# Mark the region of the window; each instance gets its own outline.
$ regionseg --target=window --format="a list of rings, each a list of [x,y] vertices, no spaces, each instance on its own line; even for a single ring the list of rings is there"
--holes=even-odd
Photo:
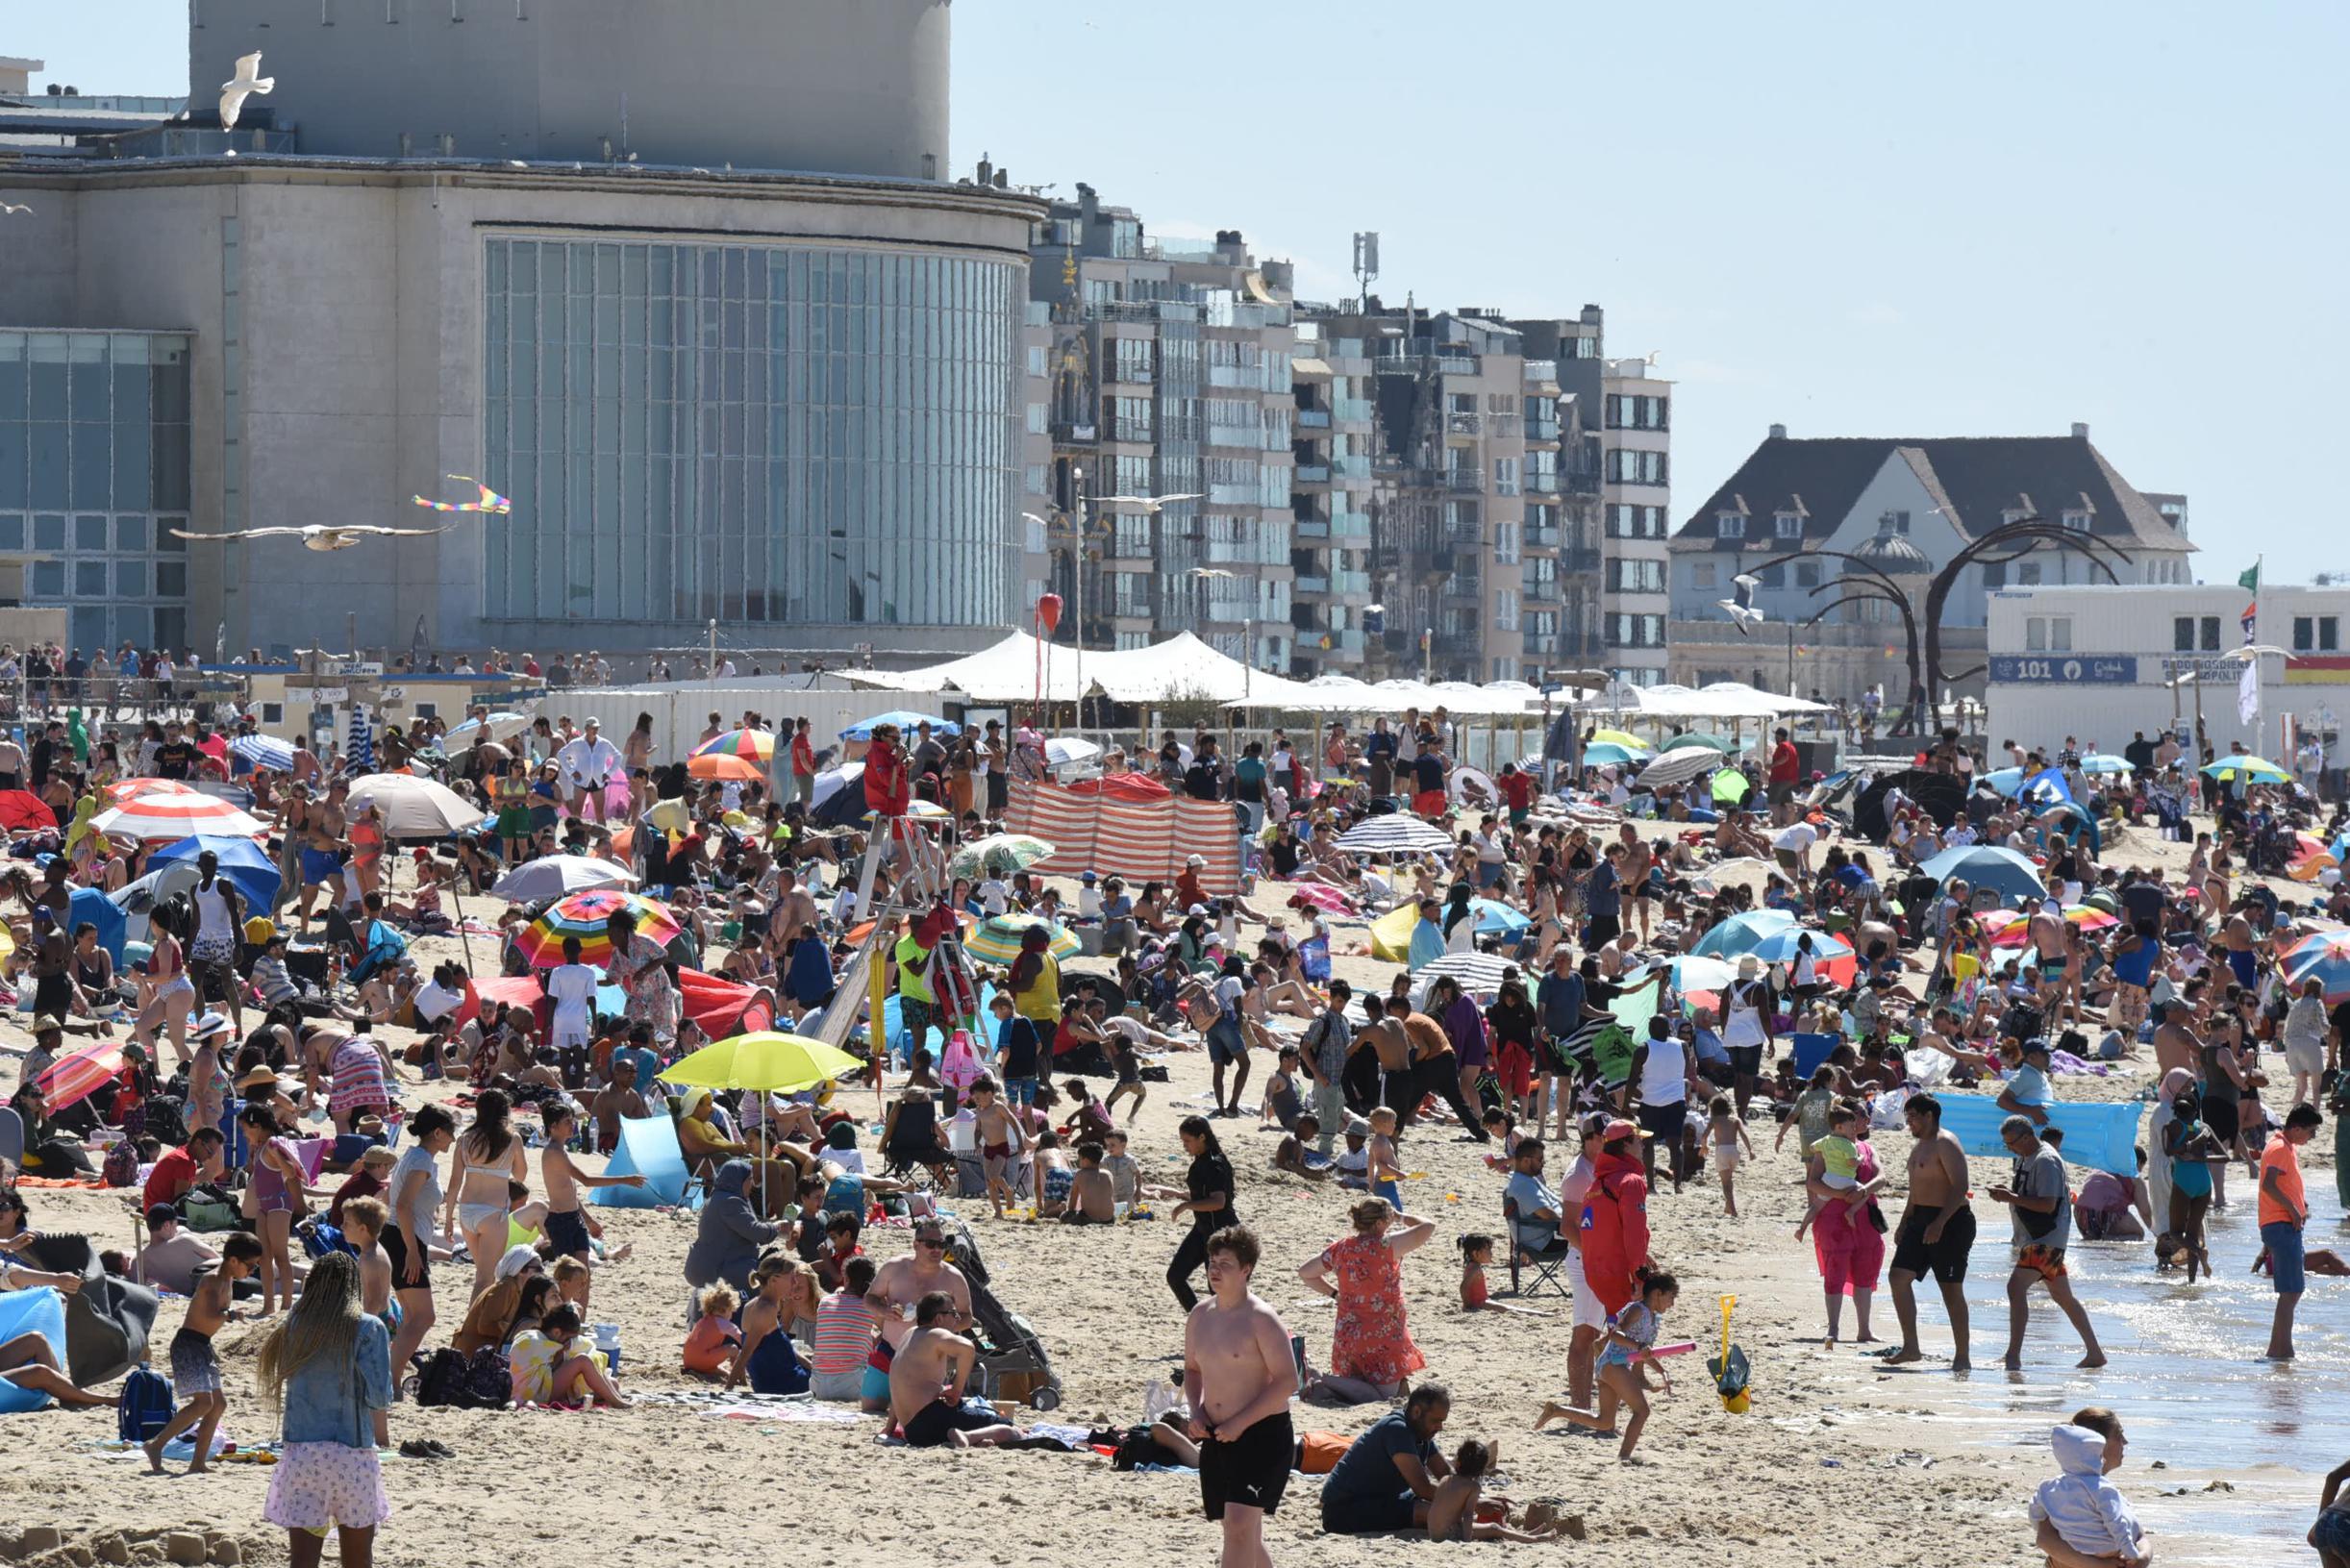
[[[1668,483],[1666,454],[1662,452],[1636,450],[1618,448],[1608,453],[1607,480],[1611,483],[1662,485]]]
[[[1607,422],[1611,429],[1667,430],[1667,399],[1661,396],[1612,394],[1607,399]]]
[[[2292,622],[2292,650],[2297,653],[2337,651],[2338,642],[2338,616],[2295,616]]]
[[[2201,616],[2199,623],[2199,635],[2200,652],[2217,652],[2220,648],[2220,616]]]
[[[1495,529],[1494,557],[1497,561],[1503,563],[1517,563],[1520,559],[1520,524],[1513,522],[1497,522]]]
[[[1879,521],[1881,529],[1892,533],[1903,535],[1909,534],[1911,529],[1911,513],[1906,510],[1888,510],[1881,514]]]
[[[2190,653],[2195,650],[2195,618],[2191,616],[2174,616],[2174,630],[2173,646],[2174,652]]]
[[[2317,628],[2318,635],[2317,647],[2318,652],[2338,652],[2338,618],[2334,616],[2320,616]]]
[[[2033,585],[2040,583],[2040,565],[2037,562],[2018,563],[2016,574],[2016,583],[2020,585]]]
[[[1708,561],[1693,564],[1691,570],[1691,587],[1702,590],[1712,590],[1716,587],[1717,574],[1715,563]]]
[[[2075,509],[2063,511],[2061,517],[2062,527],[2066,531],[2086,534],[2090,530],[2091,513],[2086,510]]]
[[[1781,539],[1800,538],[1803,533],[1804,521],[1803,513],[1782,510],[1774,515],[1774,535]]]
[[[1040,402],[1033,402],[1026,405],[1026,429],[1030,435],[1047,435],[1049,430],[1047,404]]]
[[[1785,566],[1775,564],[1763,568],[1759,575],[1759,580],[1764,587],[1776,589],[1785,586]]]
[[[1152,342],[1146,338],[1116,338],[1112,340],[1112,356],[1108,379],[1114,382],[1149,385],[1153,380]]]
[[[1985,564],[1982,568],[1983,586],[1988,590],[1994,590],[2004,587],[2007,578],[2007,562]]]
[[[1735,512],[1717,513],[1717,536],[1724,538],[1743,538],[1745,532],[1745,514]]]
[[[2069,652],[2071,648],[2071,618],[2067,616],[2051,616],[2049,620],[2049,647],[2051,651]]]
[[[1495,494],[1508,496],[1519,494],[1520,460],[1514,458],[1495,458],[1494,462]]]
[[[2042,652],[2047,650],[2047,621],[2045,617],[2033,616],[2026,618],[2026,631],[2025,645],[2028,652]]]
[[[1606,584],[1610,591],[1631,593],[1661,593],[1666,590],[1663,562],[1651,560],[1634,560],[1617,558],[1607,561]]]
[[[1797,562],[1795,569],[1795,584],[1797,587],[1810,588],[1818,586],[1821,580],[1821,567],[1817,561]]]

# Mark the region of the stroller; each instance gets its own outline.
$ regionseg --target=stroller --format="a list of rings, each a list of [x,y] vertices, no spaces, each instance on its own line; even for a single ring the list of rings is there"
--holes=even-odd
[[[963,1274],[971,1292],[973,1313],[972,1334],[980,1349],[976,1372],[980,1396],[991,1400],[1023,1400],[1038,1411],[1051,1411],[1061,1405],[1063,1382],[1050,1368],[1049,1356],[1040,1337],[1023,1316],[1007,1308],[988,1287],[988,1274],[968,1223],[954,1221],[946,1258]]]

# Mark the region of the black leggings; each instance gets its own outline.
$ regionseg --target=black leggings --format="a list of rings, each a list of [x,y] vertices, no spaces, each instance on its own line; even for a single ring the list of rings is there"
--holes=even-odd
[[[1481,1141],[1489,1141],[1490,1135],[1484,1131],[1481,1107],[1472,1108],[1463,1098],[1460,1085],[1460,1066],[1456,1053],[1447,1052],[1419,1063],[1413,1098],[1415,1104],[1421,1095],[1434,1092],[1450,1106],[1465,1131]]]
[[[1183,1241],[1166,1273],[1166,1281],[1187,1315],[1198,1303],[1198,1297],[1188,1283],[1190,1276],[1206,1265],[1208,1238],[1215,1232],[1234,1222],[1228,1209],[1194,1215],[1192,1229]]]

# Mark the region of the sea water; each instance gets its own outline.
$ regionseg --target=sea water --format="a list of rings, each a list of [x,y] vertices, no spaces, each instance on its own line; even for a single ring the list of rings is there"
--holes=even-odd
[[[2083,1349],[2069,1323],[2041,1288],[2034,1288],[2021,1374],[2001,1367],[2008,1327],[2005,1216],[1977,1199],[1984,1229],[1967,1280],[1974,1371],[1956,1378],[1938,1357],[1903,1374],[1899,1392],[1936,1420],[1964,1425],[1985,1444],[2046,1461],[2048,1430],[2084,1406],[2109,1406],[2125,1423],[2129,1453],[2117,1477],[2165,1568],[2266,1568],[2316,1559],[2305,1541],[2327,1472],[2350,1457],[2350,1279],[2311,1278],[2296,1313],[2294,1362],[2263,1361],[2276,1298],[2268,1277],[2248,1272],[2260,1250],[2253,1186],[2240,1168],[2228,1173],[2232,1208],[2209,1216],[2206,1234],[2217,1276],[2187,1285],[2183,1272],[2156,1274],[2148,1242],[2074,1242],[2066,1255],[2071,1281],[2110,1360],[2102,1370],[2077,1370]],[[2328,1171],[2312,1171],[2307,1183],[2312,1208],[2306,1243],[2350,1255],[2350,1238]],[[1938,1291],[1928,1280],[1917,1284],[1922,1336],[1931,1358],[1948,1342]],[[1877,1332],[1891,1331],[1889,1296],[1881,1290],[1874,1305]],[[2019,1488],[2018,1510],[2030,1502],[2029,1486]]]

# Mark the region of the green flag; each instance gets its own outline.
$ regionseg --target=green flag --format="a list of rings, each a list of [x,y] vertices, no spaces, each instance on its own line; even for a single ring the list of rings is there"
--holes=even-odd
[[[2248,591],[2258,593],[2260,585],[2261,565],[2257,560],[2255,566],[2239,574],[2238,585]]]

